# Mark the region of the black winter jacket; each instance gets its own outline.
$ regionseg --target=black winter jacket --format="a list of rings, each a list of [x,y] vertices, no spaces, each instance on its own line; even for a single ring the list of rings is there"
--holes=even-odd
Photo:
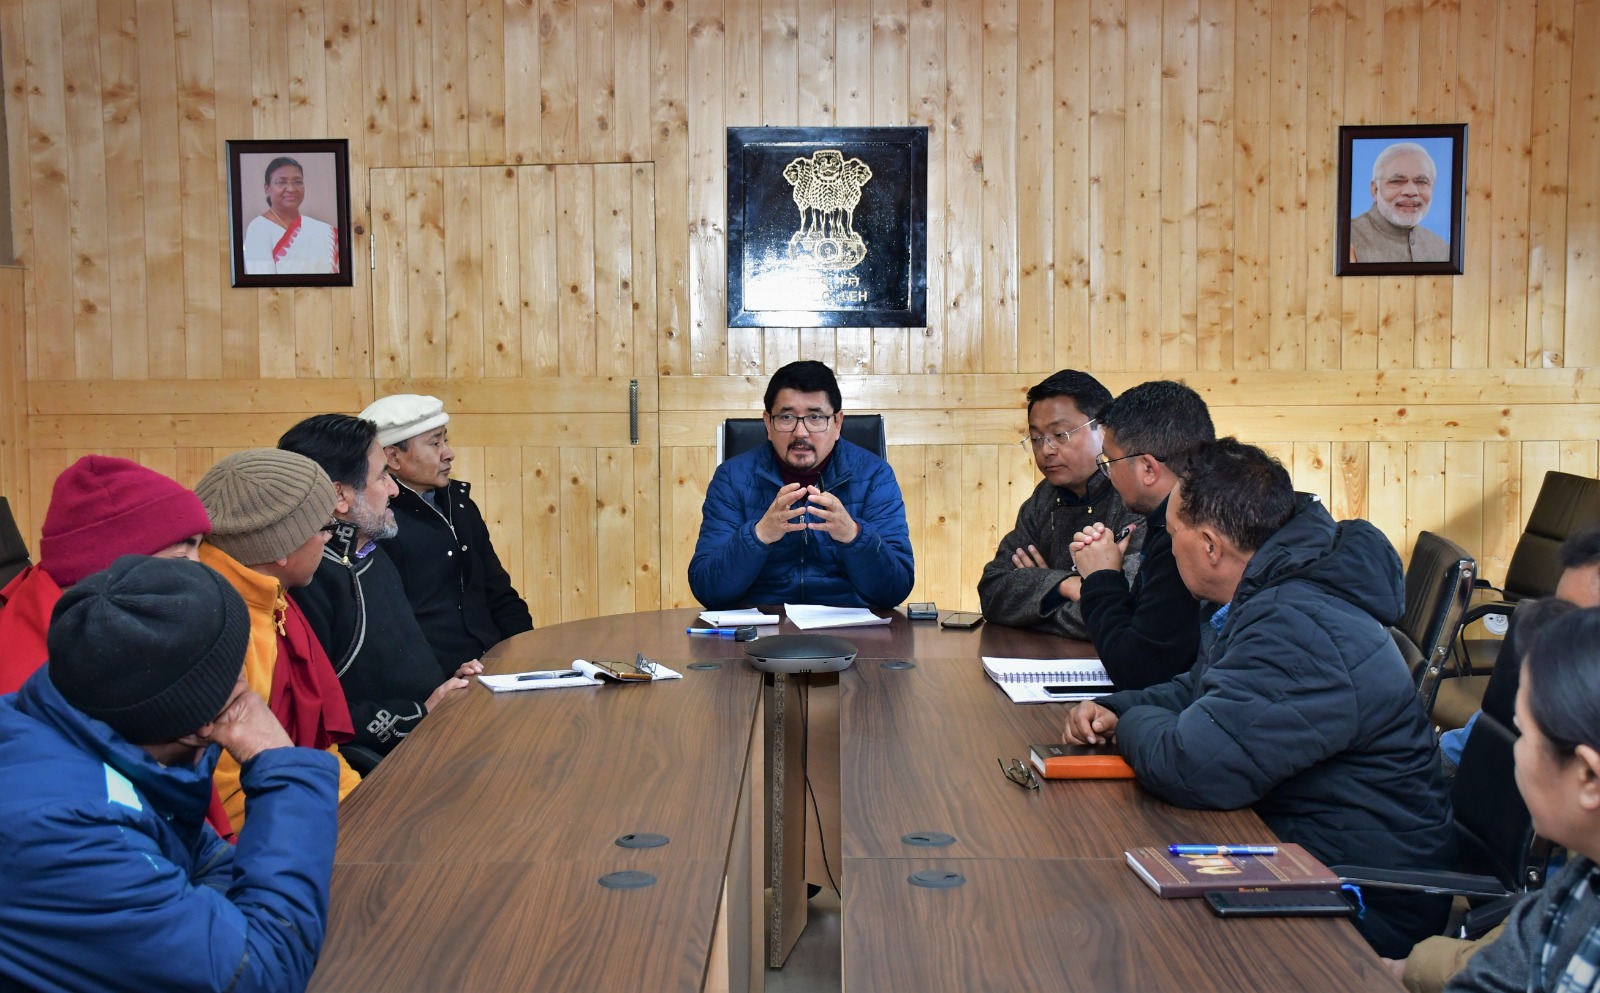
[[[445,676],[453,675],[461,663],[476,659],[500,641],[533,628],[530,612],[495,553],[484,519],[470,496],[470,483],[452,480],[444,491],[435,494],[445,506],[442,512],[401,482],[398,495],[391,502],[399,529],[395,537],[380,543],[401,575],[409,602]]]
[[[1190,671],[1162,685],[1114,694],[1100,702],[1119,715],[1115,738],[1144,786],[1161,799],[1182,807],[1224,809],[1251,806],[1282,839],[1302,844],[1324,862],[1387,868],[1448,869],[1455,858],[1450,809],[1435,739],[1388,627],[1403,611],[1403,579],[1399,557],[1382,533],[1365,521],[1334,522],[1316,498],[1302,495],[1294,517],[1254,553],[1218,632],[1208,619],[1220,608],[1207,605],[1198,660]],[[1442,927],[1449,902],[1430,897],[1389,897],[1368,892],[1368,914],[1358,925],[1382,955],[1402,957],[1413,943]]]

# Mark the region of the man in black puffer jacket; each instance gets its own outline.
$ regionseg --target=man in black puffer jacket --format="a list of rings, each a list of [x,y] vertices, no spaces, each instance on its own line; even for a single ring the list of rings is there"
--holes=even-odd
[[[1113,736],[1144,787],[1166,802],[1189,808],[1233,809],[1250,805],[1283,840],[1302,844],[1322,861],[1386,868],[1449,869],[1455,856],[1450,810],[1437,747],[1407,670],[1387,628],[1403,610],[1403,578],[1399,558],[1383,534],[1366,521],[1335,522],[1314,496],[1296,495],[1284,467],[1261,450],[1226,437],[1195,456],[1169,501],[1167,522],[1183,582],[1201,601],[1201,644],[1194,668],[1166,683],[1078,705],[1067,717],[1068,740],[1096,742]],[[1393,958],[1444,926],[1449,898],[1368,890],[1358,928],[1380,954]]]

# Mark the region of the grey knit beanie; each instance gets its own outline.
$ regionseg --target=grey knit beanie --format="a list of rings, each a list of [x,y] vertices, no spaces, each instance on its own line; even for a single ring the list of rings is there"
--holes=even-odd
[[[284,558],[316,534],[328,521],[336,502],[335,490],[324,469],[305,456],[279,449],[252,449],[227,456],[206,472],[194,489],[212,520],[212,533],[207,540],[245,566],[254,566]]]
[[[126,555],[66,590],[54,609],[47,633],[48,678],[69,705],[104,722],[132,744],[161,744],[191,734],[213,720],[228,700],[242,670],[249,633],[249,617],[243,599],[221,575],[202,564],[187,560]]]

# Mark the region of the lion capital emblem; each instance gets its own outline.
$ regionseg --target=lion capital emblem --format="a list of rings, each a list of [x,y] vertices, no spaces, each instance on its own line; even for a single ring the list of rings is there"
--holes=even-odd
[[[866,257],[867,245],[853,227],[854,210],[859,203],[864,185],[872,178],[871,169],[857,157],[846,160],[838,149],[816,151],[812,156],[795,158],[785,167],[783,175],[792,187],[792,196],[800,214],[800,227],[788,241],[788,257],[793,260],[807,259],[820,268],[835,270],[852,269]]]

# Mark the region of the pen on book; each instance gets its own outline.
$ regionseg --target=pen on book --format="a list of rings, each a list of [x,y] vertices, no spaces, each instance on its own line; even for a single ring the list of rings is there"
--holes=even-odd
[[[582,672],[575,670],[567,670],[558,672],[541,672],[521,674],[516,677],[516,681],[523,681],[570,678],[584,676]]]
[[[1271,856],[1277,854],[1277,846],[1269,845],[1214,845],[1192,844],[1170,844],[1168,848],[1169,853],[1175,855],[1195,855],[1199,856],[1222,855],[1244,855]]]

